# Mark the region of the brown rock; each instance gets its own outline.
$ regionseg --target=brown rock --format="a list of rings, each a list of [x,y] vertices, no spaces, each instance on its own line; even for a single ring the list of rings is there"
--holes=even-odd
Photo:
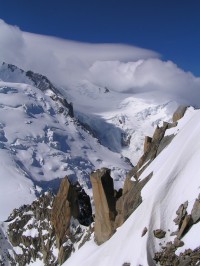
[[[71,243],[67,245],[61,245],[60,250],[59,248],[58,261],[59,265],[63,264],[70,256],[73,250],[73,244]]]
[[[155,237],[161,239],[165,237],[166,232],[165,231],[161,229],[158,229],[153,231]]]
[[[185,257],[181,257],[179,262],[178,266],[187,266],[191,265],[191,259],[188,255],[188,258],[186,255]]]
[[[145,137],[144,146],[144,153],[139,160],[137,164],[128,174],[124,184],[123,192],[126,193],[129,186],[131,186],[132,182],[130,180],[133,176],[137,181],[143,172],[148,166],[163,149],[170,143],[174,136],[166,137],[164,137],[166,130],[168,129],[169,123],[165,122],[163,122],[163,126],[159,127],[157,126],[155,130],[152,138],[147,136]]]
[[[184,115],[187,109],[187,106],[179,106],[175,112],[174,112],[173,116],[172,120],[173,118],[173,122],[176,122],[181,119]]]
[[[183,221],[180,229],[177,235],[177,238],[180,239],[184,236],[187,231],[188,231],[192,224],[192,220],[191,215],[186,215]]]
[[[52,223],[55,229],[57,244],[57,246],[59,249],[63,242],[65,236],[68,232],[67,233],[70,224],[70,220],[73,212],[75,213],[78,212],[78,207],[77,205],[73,206],[73,211],[72,210],[71,202],[70,201],[72,197],[71,196],[71,185],[67,177],[65,177],[61,183],[59,191],[54,201],[52,211]]]
[[[137,181],[138,183],[138,179],[136,177],[135,179],[136,172],[137,170],[135,166],[133,169],[131,169],[127,175],[127,176],[124,183],[123,192],[122,194],[125,194],[130,191],[133,186],[134,182],[133,179],[134,177],[136,182]]]
[[[176,127],[178,123],[176,122],[172,122],[174,123],[168,123],[168,129],[170,129]]]
[[[142,237],[146,234],[148,230],[147,227],[145,227],[142,232],[141,238]]]
[[[122,225],[125,221],[137,208],[142,202],[141,191],[142,189],[145,185],[150,179],[152,177],[153,173],[151,173],[145,178],[141,181],[135,180],[137,181],[131,181],[133,180],[126,178],[130,181],[128,182],[126,179],[125,189],[123,189],[123,193],[122,197],[117,200],[116,207],[117,212],[117,216],[115,222],[115,226],[116,228]]]
[[[151,145],[152,139],[151,137],[147,136],[145,136],[144,145],[144,153],[146,153],[149,149]]]
[[[157,126],[155,130],[152,138],[152,142],[154,142],[161,141],[161,140],[163,137],[168,126],[168,123],[167,122],[163,122],[163,126],[161,127]]]
[[[53,203],[52,214],[51,220],[54,227],[57,241],[57,246],[59,249],[65,239],[66,235],[69,236],[69,231],[71,216],[78,220],[80,224],[87,226],[91,225],[92,219],[92,211],[89,197],[77,182],[77,184],[71,184],[66,176],[61,183],[60,188],[56,197]]]
[[[95,208],[95,238],[96,242],[100,245],[106,241],[112,236],[115,231],[114,223],[116,215],[116,201],[114,195],[115,194],[114,189],[113,180],[110,175],[110,170],[106,168],[102,168],[102,169],[96,171],[91,174],[91,179]]]
[[[177,216],[174,220],[174,221],[177,226],[178,224],[179,230],[185,217],[187,213],[188,201],[187,201],[183,204],[181,204],[176,212]]]
[[[174,240],[174,244],[176,248],[181,247],[184,245],[184,242],[179,239],[176,237]]]
[[[139,177],[146,168],[150,164],[152,160],[154,160],[158,153],[159,146],[163,138],[164,138],[165,132],[168,127],[168,123],[166,122],[164,122],[162,127],[158,127],[158,125],[155,130],[151,142],[148,136],[145,140],[144,149],[145,152],[139,160],[136,166],[134,171],[134,175],[135,179],[138,179]]]
[[[200,200],[198,199],[197,198],[193,206],[191,214],[193,222],[193,223],[197,223],[200,219]]]
[[[162,140],[160,142],[158,147],[156,156],[158,156],[164,149],[166,147],[169,145],[175,136],[176,135],[171,134],[173,135],[164,136]]]
[[[30,205],[25,205],[16,210],[10,215],[9,219],[8,234],[11,245],[16,245],[18,248],[23,246],[21,254],[14,253],[14,258],[15,262],[11,265],[19,265],[24,266],[29,264],[31,260],[35,260],[38,258],[43,261],[44,265],[57,265],[56,263],[57,259],[51,251],[51,250],[55,243],[55,235],[50,222],[51,212],[52,203],[54,199],[54,195],[50,192],[46,192],[37,199]],[[26,233],[32,229],[38,233],[32,236],[27,236]],[[15,235],[13,240],[13,232]],[[17,242],[16,244],[15,238],[17,238]],[[45,229],[45,234],[43,233]]]

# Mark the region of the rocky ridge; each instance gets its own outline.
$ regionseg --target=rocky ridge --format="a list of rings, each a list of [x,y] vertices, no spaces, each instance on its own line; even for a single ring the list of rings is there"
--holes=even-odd
[[[37,259],[43,259],[44,263],[48,263],[50,265],[55,265],[57,258],[53,254],[52,250],[56,249],[55,242],[55,235],[54,230],[51,224],[51,213],[52,205],[54,197],[52,193],[48,192],[43,195],[36,200],[30,205],[25,205],[18,209],[15,209],[6,222],[8,225],[8,236],[9,240],[13,247],[14,253],[14,259],[20,266],[29,264],[32,260],[33,261]]]
[[[114,187],[113,180],[110,175],[110,170],[106,168],[102,168],[102,169],[95,171],[91,174],[91,179],[95,208],[95,239],[97,243],[97,244],[101,244],[106,241],[114,234],[115,230],[115,226],[114,224],[117,212],[116,209],[116,201],[118,194],[114,191]]]
[[[94,197],[94,201],[96,210],[95,223],[95,235],[96,243],[100,244],[108,240],[116,231],[117,227],[121,226],[124,222],[142,202],[141,191],[145,184],[149,181],[153,174],[152,173],[141,181],[140,180],[140,176],[145,169],[158,155],[173,139],[175,135],[165,136],[166,130],[177,126],[177,121],[183,117],[186,111],[187,107],[179,107],[174,114],[173,119],[173,123],[168,123],[164,122],[162,127],[157,127],[152,138],[146,137],[144,145],[144,153],[137,164],[128,174],[125,181],[123,189],[118,197],[116,199],[112,182],[108,181],[107,186],[103,182],[106,175],[108,180],[110,179],[109,173],[109,169],[103,169],[95,171],[91,176],[91,180],[93,185],[93,191],[94,195],[98,193],[100,194]],[[154,258],[155,262],[165,266],[170,265],[199,265],[200,261],[200,256],[199,249],[186,249],[177,256],[176,252],[178,248],[184,246],[184,242],[181,240],[186,233],[192,228],[192,226],[200,221],[200,195],[195,201],[190,214],[189,215],[187,210],[188,202],[183,203],[176,212],[177,216],[174,220],[175,223],[178,227],[177,231],[170,234],[175,236],[175,237],[173,242],[168,242],[165,246],[161,245],[162,251],[156,252]],[[161,239],[165,239],[166,231],[162,230],[162,228],[154,229],[154,237]],[[141,237],[142,237],[147,233],[148,229],[146,226],[143,231]],[[108,189],[103,188],[105,187],[109,188],[109,198],[107,195],[106,197]],[[108,206],[112,203],[112,208]]]
[[[91,225],[92,221],[92,211],[89,198],[79,184],[71,184],[69,180],[65,177],[62,182],[57,196],[55,197],[51,192],[47,192],[36,200],[30,205],[25,205],[18,209],[15,209],[5,223],[7,224],[9,240],[13,247],[13,256],[9,259],[14,265],[25,266],[37,260],[43,261],[44,265],[61,265],[71,254],[75,249],[80,247],[83,243],[89,239],[93,230]]]
[[[51,98],[55,101],[59,103],[59,112],[61,113],[66,112],[66,107],[68,112],[65,114],[71,116],[69,117],[74,117],[74,112],[72,103],[67,101],[67,99],[63,97],[57,88],[51,82],[46,76],[39,74],[29,70],[27,72],[21,69],[14,65],[3,62],[2,67],[0,78],[1,79],[3,79],[3,81],[13,82],[17,82],[21,81],[20,78],[21,75],[26,83],[26,84],[33,85],[44,93],[48,93],[50,90],[51,94]]]
[[[78,183],[72,185],[66,176],[61,183],[60,188],[56,197],[53,204],[51,220],[53,227],[55,230],[56,242],[56,246],[59,248],[58,261],[61,265],[70,255],[74,248],[74,242],[76,242],[80,239],[84,232],[82,230],[80,225],[88,227],[90,226],[93,220],[92,215],[92,210],[89,197],[81,187]],[[75,232],[71,230],[72,226],[74,228]]]
[[[153,160],[154,160],[165,147],[170,144],[175,135],[165,136],[166,130],[177,126],[177,121],[183,117],[186,111],[187,107],[183,106],[179,106],[174,113],[173,118],[173,123],[164,122],[162,127],[157,126],[152,137],[146,136],[144,143],[144,152],[137,164],[128,174],[125,180],[124,185],[122,192],[122,196],[118,200],[116,204],[117,208],[117,213],[115,224],[116,227],[121,226],[125,221],[137,207],[141,204],[142,200],[141,195],[141,190],[150,179],[154,173],[149,174],[146,178],[140,181],[139,177]]]
[[[161,245],[161,250],[155,253],[154,259],[157,264],[164,266],[171,265],[178,266],[189,265],[193,266],[196,265],[200,265],[200,248],[193,249],[187,249],[183,252],[177,253],[177,248],[184,246],[182,239],[192,228],[196,223],[200,222],[200,193],[198,197],[194,203],[190,215],[187,210],[188,206],[188,201],[180,205],[176,213],[176,217],[173,222],[178,226],[177,232],[173,232],[170,234],[175,236],[175,237],[173,242],[167,242],[166,245]],[[165,233],[162,237],[163,238],[165,237]]]
[[[109,169],[100,169],[91,174],[91,180],[93,189],[94,201],[96,210],[95,211],[95,238],[97,243],[100,244],[108,240],[114,233],[116,229],[124,223],[127,219],[137,208],[142,202],[141,191],[145,185],[152,177],[153,173],[149,174],[146,178],[141,181],[139,178],[145,169],[172,140],[175,135],[165,136],[166,130],[177,125],[177,121],[182,118],[186,110],[186,107],[179,107],[174,114],[173,123],[164,122],[162,127],[157,126],[152,138],[148,136],[145,138],[144,147],[144,152],[137,164],[128,174],[125,180],[123,189],[115,193],[112,178],[111,180]]]

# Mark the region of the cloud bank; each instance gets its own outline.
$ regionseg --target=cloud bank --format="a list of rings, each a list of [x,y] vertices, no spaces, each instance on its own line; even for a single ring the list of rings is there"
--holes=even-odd
[[[95,44],[83,43],[59,39],[54,37],[44,36],[20,31],[18,27],[9,25],[0,19],[0,61],[14,64],[26,70],[30,69],[48,76],[52,81],[62,86],[70,87],[71,86],[76,87],[76,83],[80,85],[82,81],[86,80],[93,83],[98,86],[107,87],[118,92],[129,93],[135,93],[154,92],[154,98],[157,95],[164,95],[169,99],[178,101],[187,104],[191,104],[200,107],[200,78],[196,77],[189,72],[185,72],[176,66],[173,62],[169,61],[165,62],[160,59],[160,55],[153,51],[128,45],[118,44]]]
[[[200,107],[200,78],[196,77],[189,72],[185,72],[176,66],[173,62],[169,61],[165,62],[158,59],[152,58],[154,59],[139,60],[135,62],[131,62],[125,63],[117,61],[101,62],[99,61],[94,63],[89,69],[89,79],[98,86],[106,86],[114,90],[132,93],[154,92],[154,97],[162,95],[166,97],[169,100],[176,100],[183,104],[189,104]]]

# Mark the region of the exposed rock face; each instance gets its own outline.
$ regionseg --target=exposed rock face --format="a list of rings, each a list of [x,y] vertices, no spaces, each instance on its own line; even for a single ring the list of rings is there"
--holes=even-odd
[[[200,249],[196,249],[194,250],[188,249],[186,250],[178,256],[175,252],[177,248],[175,246],[172,242],[170,242],[164,247],[162,252],[157,252],[155,255],[154,259],[157,264],[158,262],[158,265],[167,266],[171,265],[178,266],[194,266],[199,265],[200,251]]]
[[[146,153],[148,151],[152,141],[152,138],[148,136],[146,136],[144,142],[144,153]]]
[[[74,191],[73,191],[67,178],[64,178],[62,182],[58,193],[54,201],[52,212],[52,223],[55,229],[57,244],[58,248],[61,248],[60,247],[64,241],[65,236],[69,233],[69,229],[70,221],[72,214],[73,213],[77,218],[78,214],[78,206],[76,202],[74,204],[73,200],[74,196]]]
[[[63,113],[67,107],[68,111],[68,115],[71,117],[75,117],[74,116],[73,106],[72,103],[68,103],[68,101],[62,97],[58,89],[49,81],[47,77],[37,73],[35,73],[31,71],[27,71],[26,73],[25,71],[26,76],[34,83],[34,85],[42,91],[50,90],[56,94],[52,97],[53,100],[58,101],[66,108],[60,107],[58,112]]]
[[[51,99],[58,103],[60,103],[63,105],[58,104],[59,108],[58,106],[58,113],[62,113],[63,114],[67,117],[68,115],[73,118],[74,116],[73,106],[72,103],[68,103],[68,101],[64,98],[56,94],[55,94],[51,96]]]
[[[186,108],[179,107],[176,112],[174,116],[174,122],[170,123],[164,122],[162,127],[158,127],[156,128],[152,138],[147,136],[144,143],[144,153],[140,159],[137,164],[128,174],[126,178],[121,196],[117,200],[113,196],[113,192],[109,194],[114,203],[116,201],[116,207],[112,213],[117,213],[116,218],[110,220],[109,226],[105,230],[107,234],[99,243],[103,242],[109,238],[114,232],[116,228],[122,225],[125,221],[135,210],[142,202],[141,191],[145,184],[149,181],[153,174],[153,173],[150,174],[140,182],[139,177],[148,166],[158,155],[173,139],[174,135],[164,137],[167,129],[174,127],[178,124],[175,122],[185,114]],[[103,233],[100,229],[102,215],[105,211],[98,202],[106,202],[106,196],[102,193],[103,189],[100,181],[97,186],[97,181],[93,187],[94,198],[96,198],[96,205],[98,209],[97,217],[95,220],[95,224],[100,223],[94,226],[99,229],[95,230],[97,241],[101,239],[99,235]],[[104,195],[104,200],[99,199],[103,196],[98,196],[98,190],[100,194]],[[106,211],[108,212],[109,207],[106,207]],[[111,224],[114,219],[114,226]],[[99,172],[95,173],[98,177]]]
[[[115,226],[116,228],[122,225],[126,220],[137,208],[142,202],[141,191],[142,189],[152,176],[152,174],[151,174],[144,179],[145,180],[139,181],[140,180],[133,181],[129,180],[130,184],[130,185],[126,187],[126,190],[123,190],[123,194],[122,195],[118,200],[116,204],[117,215],[115,221]]]
[[[179,230],[187,213],[188,201],[184,202],[186,203],[181,204],[176,212],[177,216],[174,220],[175,224],[179,226]]]
[[[71,217],[78,220],[80,224],[87,226],[91,224],[93,220],[92,215],[92,210],[89,197],[81,187],[78,183],[72,185],[66,176],[61,183],[59,191],[54,201],[52,211],[52,215],[51,219],[54,226],[57,239],[57,243],[59,248],[65,237],[69,232],[69,228]]]
[[[47,78],[46,76],[36,73],[33,73],[35,72],[28,70],[30,71],[25,72],[26,76],[35,84],[33,85],[37,87],[41,90],[44,91],[48,89],[49,89],[56,93],[56,94],[59,93],[59,92]],[[20,71],[24,72],[23,70]]]
[[[139,160],[136,166],[131,170],[127,176],[127,179],[129,179],[130,179],[133,175],[135,179],[138,179],[139,177],[149,164],[154,160],[157,155],[158,150],[161,142],[164,137],[165,132],[167,129],[170,123],[164,122],[162,127],[158,127],[156,128],[152,138],[148,137],[148,135],[145,139],[144,146],[144,152],[140,159]],[[128,180],[126,180],[126,181],[127,182]]]
[[[130,145],[131,137],[131,135],[127,133],[121,133],[121,143],[122,147],[126,147]]]
[[[174,244],[176,248],[181,247],[185,244],[183,243],[185,242],[181,241],[177,236],[174,240]]]
[[[192,228],[193,224],[200,221],[192,218],[195,211],[195,215],[199,211],[198,207],[198,203],[199,197],[197,198],[193,206],[191,214],[188,214],[187,210],[188,204],[188,202],[181,204],[176,212],[177,216],[174,220],[175,224],[178,226],[178,230],[172,234],[170,235],[177,235],[177,237],[175,237],[173,241],[169,242],[167,242],[165,246],[161,246],[161,251],[155,253],[154,259],[157,264],[158,262],[158,265],[166,266],[170,265],[185,266],[191,265],[192,266],[199,265],[200,259],[200,248],[194,249],[195,250],[187,249],[183,252],[182,252],[178,255],[176,255],[176,250],[180,247],[184,247],[184,242],[180,239]]]
[[[174,111],[173,118],[173,122],[176,122],[183,117],[187,109],[187,106],[179,106],[175,112]]]
[[[159,146],[158,147],[156,156],[158,156],[163,149],[169,145],[175,136],[176,135],[171,134],[173,135],[169,135],[164,137],[163,138],[160,142]],[[168,128],[169,130],[169,126],[172,124],[169,124]]]
[[[141,191],[145,184],[149,181],[153,174],[152,173],[141,181],[138,179],[143,172],[148,166],[158,155],[173,139],[174,135],[168,136],[165,137],[165,133],[167,129],[174,127],[177,125],[176,121],[181,118],[184,114],[187,108],[180,107],[174,114],[174,122],[172,123],[163,122],[163,126],[159,127],[157,126],[154,133],[152,138],[147,135],[144,142],[144,152],[137,164],[128,174],[124,184],[122,196],[117,200],[116,205],[117,215],[115,221],[115,226],[116,228],[124,223],[124,222],[131,214],[142,202]]]
[[[117,214],[115,222],[115,227],[121,226],[124,222],[131,214],[142,202],[141,191],[142,189],[152,176],[153,172],[141,181],[138,179],[143,172],[148,166],[163,149],[170,143],[174,136],[170,136],[166,138],[164,137],[166,130],[170,127],[175,126],[175,124],[171,124],[166,122],[164,122],[162,127],[158,127],[156,128],[152,138],[147,136],[144,143],[144,153],[138,162],[138,164],[129,172],[127,176],[124,184],[122,196],[117,200],[116,205]]]
[[[160,229],[157,229],[153,231],[155,237],[161,239],[165,237],[166,232],[164,230]]]
[[[184,236],[187,231],[191,227],[192,223],[191,215],[186,215],[184,218],[184,219],[180,228],[177,235],[177,238],[180,239]]]
[[[141,237],[143,237],[148,231],[147,227],[145,227],[142,232]]]
[[[57,259],[54,255],[53,250],[56,250],[54,229],[52,227],[50,221],[52,204],[54,197],[50,192],[45,194],[32,203],[32,205],[24,205],[19,209],[15,209],[11,215],[8,220],[9,224],[8,229],[8,236],[11,243],[14,247],[14,251],[15,261],[21,266],[27,265],[32,262],[37,258],[42,259],[45,265],[57,265]]]
[[[110,175],[110,170],[106,168],[103,168],[92,173],[91,178],[95,208],[95,239],[98,245],[103,243],[109,239],[114,233],[117,227],[121,226],[124,222],[131,214],[142,202],[141,191],[144,186],[149,180],[151,178],[152,174],[151,174],[141,181],[137,180],[135,181],[129,180],[129,185],[126,185],[126,190],[114,191],[113,181]]]
[[[67,107],[69,111],[68,110],[68,115],[73,118],[74,117],[73,104],[70,102],[69,104],[68,101],[66,99],[59,97],[58,96],[58,100],[63,104],[63,106]]]
[[[59,250],[59,263],[63,263],[71,254],[73,250],[73,243],[72,238],[74,237],[71,231],[72,223],[72,219],[77,219],[80,224],[87,226],[89,226],[93,220],[92,217],[92,210],[89,197],[81,187],[78,183],[74,185],[70,183],[70,182],[66,176],[61,183],[59,191],[55,199],[53,204],[51,221],[55,230],[56,240],[57,246]]]
[[[194,224],[195,223],[196,223],[200,221],[200,193],[198,199],[196,199],[196,200],[193,207],[191,214],[191,216]]]
[[[110,170],[106,168],[102,168],[102,169],[96,171],[91,174],[91,180],[93,192],[95,208],[95,239],[97,243],[97,244],[101,244],[108,240],[113,234],[115,231],[114,223],[116,215],[116,203],[114,189],[113,180],[110,175]]]
[[[30,205],[25,205],[18,209],[14,210],[10,217],[6,222],[9,222],[8,229],[8,235],[14,251],[14,265],[24,266],[38,259],[43,261],[44,265],[53,266],[62,264],[71,254],[75,250],[74,245],[79,247],[89,240],[93,231],[93,227],[89,226],[92,221],[92,211],[89,197],[80,186],[79,184],[72,185],[66,177],[62,182],[57,196],[56,197],[50,192],[46,193],[40,197]]]

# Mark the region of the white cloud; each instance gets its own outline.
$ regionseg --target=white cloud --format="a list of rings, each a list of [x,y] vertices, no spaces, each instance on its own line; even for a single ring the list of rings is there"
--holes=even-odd
[[[0,60],[15,64],[27,70],[31,69],[35,71],[40,72],[52,78],[57,82],[70,84],[74,81],[83,77],[91,65],[98,60],[102,61],[106,60],[133,61],[143,58],[143,59],[155,57],[159,57],[158,53],[149,50],[127,45],[119,44],[95,44],[75,42],[56,38],[55,37],[45,36],[23,32],[18,28],[7,24],[2,20],[0,20],[0,47],[1,51],[0,56]]]
[[[173,62],[169,61],[165,62],[159,59],[153,59],[139,60],[135,62],[131,62],[125,63],[117,61],[101,62],[100,61],[96,62],[90,67],[88,77],[94,83],[99,86],[106,86],[114,90],[119,91],[137,93],[150,92],[154,92],[154,97],[160,99],[161,94],[170,100],[176,100],[182,103],[195,105],[200,107],[200,78],[195,77],[189,72],[185,72],[176,66]]]
[[[24,58],[24,56],[23,52],[25,47],[24,45],[24,41],[22,35],[22,33],[18,27],[14,26],[10,26],[0,19],[0,60],[2,61],[6,61],[10,62],[14,61],[16,64],[21,62]]]
[[[150,50],[143,49],[132,46],[120,44],[96,44],[82,43],[60,39],[53,37],[45,36],[23,32],[18,28],[7,24],[2,20],[0,20],[0,60],[17,65],[26,70],[30,69],[48,76],[51,80],[61,85],[71,86],[75,84],[79,83],[83,80],[87,80],[99,86],[106,86],[116,91],[138,93],[149,92],[153,92],[154,98],[159,98],[161,95],[173,100],[178,100],[184,103],[195,105],[200,107],[199,98],[200,100],[200,78],[196,78],[190,73],[185,72],[178,68],[172,61],[164,62],[159,59],[159,54]]]

